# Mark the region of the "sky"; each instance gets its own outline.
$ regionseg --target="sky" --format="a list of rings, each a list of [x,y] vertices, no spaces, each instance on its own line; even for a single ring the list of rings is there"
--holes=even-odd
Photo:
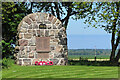
[[[68,24],[67,33],[69,35],[112,35],[110,34],[109,34],[104,30],[100,28],[88,27],[87,24],[84,24],[84,19],[79,20],[77,21],[70,19]]]
[[[68,24],[67,31],[68,45],[68,49],[96,49],[94,48],[99,49],[111,49],[111,43],[110,45],[111,41],[111,34],[107,33],[107,32],[100,28],[89,27],[88,28],[86,24],[84,24],[84,20],[82,19],[77,21],[70,19]]]

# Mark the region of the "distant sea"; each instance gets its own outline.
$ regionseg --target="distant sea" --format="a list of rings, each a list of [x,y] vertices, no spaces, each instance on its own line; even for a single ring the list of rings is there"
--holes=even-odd
[[[67,35],[68,40],[67,44],[68,42],[68,49],[96,49],[94,48],[99,49],[111,49],[111,35]]]

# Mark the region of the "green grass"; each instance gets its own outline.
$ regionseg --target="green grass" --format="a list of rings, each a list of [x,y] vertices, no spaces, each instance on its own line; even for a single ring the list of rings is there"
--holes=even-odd
[[[70,65],[66,66],[23,66],[15,65],[10,68],[8,69],[3,69],[2,72],[2,77],[5,78],[118,78],[118,67],[100,66],[68,66]]]
[[[1,72],[2,68],[0,65],[0,80],[1,80],[2,76],[2,70]],[[2,60],[0,58],[0,64],[2,64]]]
[[[83,58],[94,59],[95,56],[93,55],[68,55],[68,58],[71,59],[79,59],[81,56]],[[107,55],[97,55],[97,57],[96,55],[97,59],[109,59],[109,56]]]

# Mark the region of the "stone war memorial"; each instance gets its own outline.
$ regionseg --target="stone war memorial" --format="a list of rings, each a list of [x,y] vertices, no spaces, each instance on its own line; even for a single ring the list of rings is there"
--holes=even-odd
[[[38,13],[32,13],[24,17],[23,19],[18,26],[18,31],[17,38],[18,42],[16,47],[17,53],[15,54],[16,60],[16,64],[23,65],[35,65],[35,61],[52,61],[53,63],[53,65],[66,65],[68,61],[68,57],[67,40],[67,36],[65,28],[62,25],[61,21],[54,16],[50,14],[45,13],[41,13],[37,12]]]

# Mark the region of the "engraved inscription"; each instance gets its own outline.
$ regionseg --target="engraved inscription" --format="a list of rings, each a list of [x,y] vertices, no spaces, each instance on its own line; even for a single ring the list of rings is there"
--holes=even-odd
[[[36,48],[37,52],[49,52],[50,50],[50,38],[48,37],[36,37]]]

